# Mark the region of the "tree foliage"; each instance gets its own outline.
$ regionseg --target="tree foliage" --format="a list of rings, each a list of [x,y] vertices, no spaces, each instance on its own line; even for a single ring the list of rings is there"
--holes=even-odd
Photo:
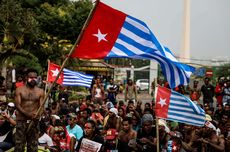
[[[26,58],[31,59],[35,61],[39,64],[44,67],[47,63],[47,59],[50,59],[54,62],[59,64],[66,58],[66,54],[69,52],[78,36],[83,25],[92,7],[92,2],[87,0],[79,1],[75,2],[68,0],[16,0],[18,1],[10,0],[0,0],[0,25],[1,23],[0,32],[0,61],[3,63],[8,59],[20,65],[18,62],[23,62],[23,60],[18,58],[18,57],[14,59],[13,56],[23,56]]]
[[[219,66],[214,68],[214,74],[215,78],[225,77],[226,78],[230,76],[230,63],[226,63],[228,64],[225,64],[221,66]]]
[[[1,9],[0,18],[0,25],[1,23],[0,30],[0,57],[1,65],[3,65],[4,61],[11,56],[20,55],[31,57],[31,55],[29,51],[25,50],[25,43],[26,39],[30,37],[34,37],[32,33],[36,33],[36,28],[38,24],[36,20],[34,18],[34,14],[32,10],[23,8],[22,9],[20,1],[8,0],[2,0],[0,4],[0,11]]]

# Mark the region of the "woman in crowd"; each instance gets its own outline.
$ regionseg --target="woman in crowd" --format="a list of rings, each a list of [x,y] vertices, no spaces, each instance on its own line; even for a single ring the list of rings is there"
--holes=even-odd
[[[81,147],[82,139],[85,138],[99,143],[102,144],[102,149],[101,147],[100,151],[103,151],[104,140],[102,136],[99,133],[97,129],[97,124],[92,120],[88,120],[84,127],[84,131],[85,135],[80,139],[77,146],[76,151],[79,151],[80,147]]]

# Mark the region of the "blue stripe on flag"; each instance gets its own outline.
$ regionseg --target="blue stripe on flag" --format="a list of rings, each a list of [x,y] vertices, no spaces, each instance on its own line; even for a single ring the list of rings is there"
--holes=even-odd
[[[152,59],[158,61],[161,66],[164,75],[169,83],[170,87],[173,88],[181,84],[186,86],[189,82],[189,78],[191,74],[195,71],[195,68],[181,63],[177,61],[177,60],[172,53],[167,47],[162,46],[155,36],[144,22],[133,17],[127,15],[123,26],[117,40],[116,40],[114,48],[113,47],[111,51],[106,58],[123,57],[139,59]]]
[[[150,39],[150,35],[147,33],[146,33],[140,29],[125,21],[123,27],[124,28],[134,33],[140,37],[145,38],[143,39],[149,40]]]
[[[92,81],[93,77],[94,76],[84,74],[79,72],[69,70],[64,68],[63,71],[64,75],[63,84],[65,86],[82,86],[90,88],[91,86]]]
[[[137,22],[143,26],[147,27],[147,25],[142,21],[131,16],[127,15],[127,18],[129,18]]]
[[[166,119],[170,120],[188,124],[198,126],[203,126],[205,122],[205,113],[203,109],[201,107],[194,103],[187,97],[179,93],[172,90],[171,89],[170,102],[168,110],[168,118]]]
[[[137,42],[133,39],[132,39],[129,37],[121,33],[120,33],[118,37],[118,39],[120,39],[136,48],[142,51],[144,52],[142,53],[146,52],[147,49],[149,52],[152,51],[157,51],[155,50],[154,50],[151,48],[145,46],[140,43]]]

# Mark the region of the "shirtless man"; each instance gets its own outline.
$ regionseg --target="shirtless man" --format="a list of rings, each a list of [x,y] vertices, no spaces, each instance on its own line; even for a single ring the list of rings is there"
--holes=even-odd
[[[17,112],[16,110],[16,123],[15,144],[15,152],[20,152],[24,151],[24,147],[27,142],[27,151],[32,152],[37,152],[38,150],[38,139],[39,135],[38,124],[38,117],[35,118],[36,113],[38,109],[42,104],[44,96],[44,91],[36,86],[37,73],[36,71],[31,69],[27,71],[26,85],[23,86],[16,89],[16,96],[15,96]],[[33,124],[31,128],[28,133],[27,130],[29,125],[32,120],[33,120]]]

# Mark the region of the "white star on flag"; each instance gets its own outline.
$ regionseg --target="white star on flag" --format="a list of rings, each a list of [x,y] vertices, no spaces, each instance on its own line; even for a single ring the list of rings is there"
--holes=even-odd
[[[53,77],[57,76],[59,72],[58,68],[54,69],[56,70],[51,70],[52,74],[53,72],[52,77]]]
[[[172,149],[175,151],[177,150],[177,147],[175,146],[174,145]]]
[[[161,105],[162,108],[164,105],[168,105],[166,103],[166,99],[164,99],[160,98],[160,101],[157,103]]]
[[[98,39],[98,43],[102,40],[107,41],[107,39],[105,38],[107,34],[106,32],[106,34],[102,34],[100,30],[101,29],[98,29],[98,33],[97,34],[93,34],[94,37],[95,35]]]

